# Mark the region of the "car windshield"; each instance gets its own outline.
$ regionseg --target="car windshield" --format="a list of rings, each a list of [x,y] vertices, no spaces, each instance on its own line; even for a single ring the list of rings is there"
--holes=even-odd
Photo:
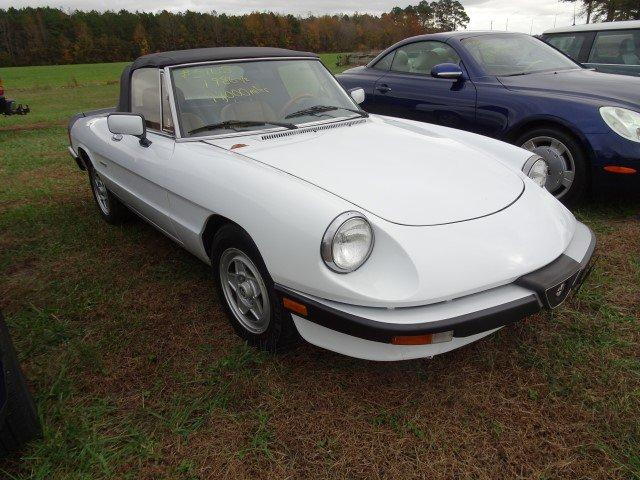
[[[473,57],[485,70],[489,75],[504,76],[524,75],[531,73],[572,69],[581,67],[564,55],[542,41],[526,35],[497,34],[495,35],[484,35],[463,39],[463,44]]]
[[[365,115],[318,60],[262,60],[252,61],[188,66],[172,68],[171,75],[178,118],[183,136],[188,137],[224,134],[279,127],[296,128],[300,124],[321,120]]]

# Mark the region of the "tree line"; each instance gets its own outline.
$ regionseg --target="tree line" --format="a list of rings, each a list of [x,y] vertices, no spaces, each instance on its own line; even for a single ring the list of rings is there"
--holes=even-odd
[[[628,20],[640,20],[640,0],[562,0],[573,3],[578,2],[581,6],[582,14],[586,15],[586,23],[591,23],[592,21],[599,22],[621,21]]]
[[[13,66],[127,61],[151,52],[215,46],[273,46],[319,52],[337,52],[371,50],[380,50],[405,37],[429,32],[453,30],[467,25],[469,18],[459,0],[422,1],[404,8],[396,7],[380,16],[367,14],[309,16],[303,17],[266,12],[233,15],[187,11],[178,13],[163,11],[158,13],[119,11],[66,11],[49,7],[0,9],[0,66]]]

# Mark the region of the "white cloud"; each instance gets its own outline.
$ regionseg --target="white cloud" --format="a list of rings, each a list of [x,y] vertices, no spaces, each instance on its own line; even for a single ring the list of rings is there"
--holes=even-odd
[[[351,0],[348,4],[341,0],[269,0],[220,0],[213,2],[209,0],[187,0],[177,3],[166,0],[139,0],[133,5],[127,0],[0,0],[0,8],[31,6],[42,6],[46,5],[65,9],[98,10],[102,11],[106,10],[135,9],[143,11],[157,11],[165,9],[172,11],[194,10],[208,12],[214,10],[220,13],[239,14],[255,11],[273,11],[305,16],[309,14],[367,12],[377,14],[388,11],[396,5],[403,6],[410,4],[417,4],[419,0],[412,1],[384,0]],[[490,30],[493,21],[493,29],[538,33],[554,26],[570,25],[573,21],[573,4],[561,2],[557,0],[461,0],[471,19],[468,29]]]
[[[465,8],[471,20],[467,29],[482,30],[488,30],[493,26],[493,30],[506,30],[537,34],[554,26],[564,26],[573,24],[574,6],[570,3],[559,2],[556,0],[486,0],[476,3],[466,2]],[[580,19],[576,18],[578,23]]]

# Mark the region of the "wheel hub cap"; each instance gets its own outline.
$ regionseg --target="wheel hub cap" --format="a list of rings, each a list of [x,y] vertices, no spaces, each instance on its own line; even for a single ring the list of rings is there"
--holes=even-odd
[[[534,148],[532,151],[546,160],[549,167],[549,172],[545,186],[546,189],[552,192],[556,191],[561,185],[563,175],[567,170],[567,166],[564,159],[556,149],[544,146]]]
[[[255,334],[260,334],[267,330],[270,318],[270,304],[266,285],[256,266],[244,252],[234,248],[229,248],[223,252],[220,262],[220,280],[225,298],[234,316],[243,327]]]
[[[575,166],[573,157],[567,146],[563,143],[556,139],[551,137],[535,137],[524,143],[522,147],[540,156],[546,160],[549,166],[549,174],[544,187],[558,198],[563,197],[573,184],[575,172]]]
[[[109,214],[109,203],[108,192],[106,187],[98,174],[93,170],[93,176],[94,190],[98,204],[103,213],[107,215]]]

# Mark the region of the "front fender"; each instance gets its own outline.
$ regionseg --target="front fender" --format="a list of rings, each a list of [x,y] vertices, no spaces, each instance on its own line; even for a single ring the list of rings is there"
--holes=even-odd
[[[460,141],[472,146],[484,152],[488,152],[494,156],[496,160],[512,169],[524,178],[528,178],[522,173],[522,169],[527,159],[531,157],[532,153],[526,150],[508,143],[488,137],[458,129],[393,117],[375,116],[390,124],[410,129],[415,132],[420,133],[440,135]]]

